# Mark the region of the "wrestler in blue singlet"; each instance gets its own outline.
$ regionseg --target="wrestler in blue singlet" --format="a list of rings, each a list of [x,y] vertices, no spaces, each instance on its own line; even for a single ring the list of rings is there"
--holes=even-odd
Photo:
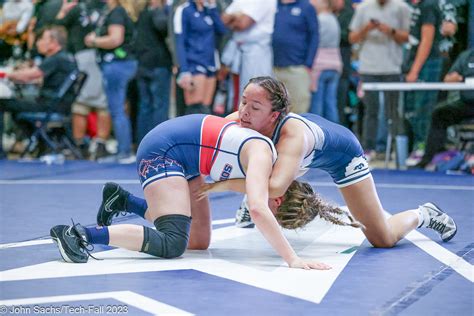
[[[308,137],[314,138],[314,146],[311,151],[307,153],[301,163],[301,173],[305,172],[310,168],[317,168],[325,171],[329,173],[338,187],[344,187],[358,182],[370,176],[370,171],[361,146],[354,134],[348,129],[340,125],[331,122],[317,115],[308,113],[300,115],[289,113],[277,126],[272,138],[274,143],[277,144],[282,126],[290,119],[295,119],[300,120],[306,124]]]

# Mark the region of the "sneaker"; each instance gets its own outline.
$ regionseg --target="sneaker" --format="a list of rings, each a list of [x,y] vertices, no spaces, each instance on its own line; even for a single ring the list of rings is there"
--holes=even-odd
[[[428,217],[429,223],[426,219],[421,226],[433,229],[439,233],[442,240],[446,242],[452,239],[455,235],[457,231],[457,227],[453,219],[440,209],[439,207],[432,203],[426,203],[420,206],[420,207]]]
[[[97,159],[97,162],[106,164],[109,163],[128,164],[132,164],[136,162],[136,156],[131,154],[115,154],[117,155],[112,155],[105,157]]]
[[[364,151],[364,157],[366,158],[367,162],[369,162],[373,161],[376,157],[376,151],[374,150],[368,150]]]
[[[94,156],[94,160],[97,160],[108,156],[111,154],[107,151],[106,146],[106,145],[104,142],[98,141],[97,140],[96,150],[95,148]]]
[[[50,231],[50,235],[58,247],[61,255],[64,261],[71,263],[85,263],[88,261],[88,257],[91,256],[89,252],[93,249],[86,248],[91,244],[87,241],[86,232],[82,225],[73,223],[73,226],[62,225],[58,225],[53,227]]]
[[[136,156],[134,155],[119,155],[117,159],[119,164],[134,164],[136,161]]]
[[[251,218],[247,203],[247,197],[246,195],[242,201],[240,208],[237,210],[236,214],[236,218],[235,225],[240,228],[254,228],[255,226]]]
[[[117,216],[121,213],[126,216],[126,203],[128,196],[130,193],[123,189],[116,183],[109,182],[104,185],[102,193],[103,198],[97,214],[97,224],[100,226],[107,226],[111,225],[112,217]]]

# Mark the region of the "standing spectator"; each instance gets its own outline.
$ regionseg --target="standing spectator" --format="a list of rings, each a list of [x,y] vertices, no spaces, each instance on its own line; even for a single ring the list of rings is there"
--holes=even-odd
[[[54,21],[63,3],[63,0],[38,0],[34,2],[35,7],[34,10],[34,16],[31,20],[30,26],[31,30],[29,39],[28,40],[28,49],[34,49],[36,38],[39,32],[45,27],[54,24]]]
[[[438,3],[438,0],[412,0],[412,17],[410,33],[410,49],[407,55],[407,59],[404,65],[407,66],[405,78],[406,82],[414,82],[418,81],[429,82],[438,82],[440,79],[443,59],[440,55],[439,45],[441,37],[439,30],[442,24],[442,18]],[[429,122],[432,112],[437,101],[438,91],[420,91],[407,94],[408,100],[406,103],[408,112],[414,112],[410,118],[410,122],[413,128],[415,139],[415,150],[423,150],[424,146],[423,142],[427,135]]]
[[[99,23],[98,33],[92,32],[85,37],[85,42],[86,46],[99,49],[100,57],[100,66],[102,71],[104,83],[104,87],[108,102],[109,110],[111,114],[114,132],[118,142],[118,151],[117,155],[103,160],[104,162],[135,163],[135,158],[132,152],[132,137],[130,120],[125,111],[125,100],[128,83],[135,75],[137,68],[137,62],[134,57],[133,50],[133,46],[134,28],[133,23],[126,11],[121,5],[120,0],[107,0],[107,4],[108,10]]]
[[[139,107],[137,121],[137,144],[152,129],[160,123],[168,119],[171,79],[171,70],[172,62],[171,55],[168,49],[165,41],[168,34],[168,17],[163,0],[150,0],[147,6],[140,14],[137,23],[137,32],[136,47],[139,64],[137,76],[137,80],[139,93]]]
[[[1,49],[0,58],[0,62],[9,58],[13,55],[14,58],[18,58],[21,56],[15,56],[22,52],[22,47],[26,42],[26,30],[33,13],[33,6],[30,0],[7,0],[0,9],[0,51]],[[16,52],[12,50],[16,48]]]
[[[215,59],[216,47],[216,34],[220,35],[225,33],[226,29],[219,16],[216,6],[215,0],[209,1],[209,5],[204,6],[204,0],[189,0],[177,8],[174,18],[174,30],[176,37],[176,49],[179,65],[179,75],[177,79],[178,84],[184,91],[184,97],[186,105],[186,114],[195,113],[211,113],[210,106],[212,102],[216,86],[216,73],[217,67]]]
[[[339,118],[342,125],[348,127],[349,123],[347,119],[345,110],[349,103],[349,94],[350,78],[352,71],[351,63],[352,47],[351,43],[349,41],[349,25],[354,13],[351,0],[335,0],[334,11],[337,17],[340,26],[341,34],[341,38],[339,47],[342,61],[342,71],[338,85],[337,98]]]
[[[362,82],[396,82],[400,81],[402,61],[402,44],[408,40],[410,21],[410,13],[408,5],[398,0],[368,0],[358,5],[350,25],[349,42],[360,44],[359,58],[360,66],[359,71]],[[364,101],[365,107],[363,125],[362,143],[364,148],[369,151],[368,157],[375,155],[375,150],[382,153],[385,148],[376,148],[376,134],[382,122],[377,118],[380,106],[377,92],[365,92]],[[397,135],[398,119],[397,109],[398,101],[398,92],[384,92],[385,105],[384,110],[386,117],[392,121],[392,134]]]
[[[433,112],[431,119],[431,124],[426,143],[426,150],[420,162],[414,167],[419,168],[425,168],[431,161],[436,154],[444,150],[446,140],[447,128],[452,125],[457,124],[466,119],[470,119],[474,118],[474,91],[465,90],[461,92],[461,98],[450,104],[436,108]],[[444,82],[463,82],[466,77],[474,77],[474,48],[465,51],[460,54],[447,74],[444,78]]]
[[[271,43],[274,26],[274,20],[277,7],[277,0],[267,0],[263,1],[247,0],[234,0],[222,16],[223,21],[233,32],[232,38],[227,44],[222,57],[222,63],[231,69],[232,73],[239,75],[239,84],[234,93],[241,96],[245,86],[251,78],[259,76],[272,75],[273,57]]]
[[[340,39],[340,26],[331,8],[329,0],[315,0],[313,2],[318,12],[319,28],[319,36],[320,40],[319,47],[316,57],[313,64],[312,75],[312,83],[311,90],[313,91],[312,95],[310,112],[317,114],[335,123],[339,123],[339,118],[337,104],[337,90],[341,69],[342,71],[342,62],[339,49]]]
[[[470,48],[474,48],[474,2],[472,1],[470,1],[468,11],[468,31],[469,29],[468,36],[468,47]]]
[[[284,83],[288,90],[291,100],[290,112],[301,113],[308,112],[310,101],[310,73],[314,58],[318,47],[319,37],[318,22],[315,9],[307,0],[278,0],[278,8],[275,18],[274,30],[272,38],[272,42],[274,61],[274,65],[273,69],[275,77]]]
[[[85,46],[84,39],[87,34],[94,30],[97,25],[100,14],[105,7],[102,3],[92,0],[88,0],[81,2],[68,2],[64,0],[61,8],[54,22],[56,24],[63,25],[68,31],[68,50],[75,54],[76,61],[80,70],[86,73],[88,77],[81,90],[80,94],[72,106],[72,128],[73,136],[84,157],[88,156],[90,151],[92,154],[92,158],[96,159],[104,157],[109,154],[106,149],[105,142],[109,138],[111,128],[110,115],[107,109],[107,101],[102,83],[102,74],[96,62],[96,50]],[[86,136],[88,124],[88,115],[94,111],[97,115],[97,133],[90,148]]]

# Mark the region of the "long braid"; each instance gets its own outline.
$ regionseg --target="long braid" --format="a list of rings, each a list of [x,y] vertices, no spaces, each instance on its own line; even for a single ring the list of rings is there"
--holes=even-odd
[[[362,224],[354,219],[350,213],[338,207],[333,206],[323,200],[319,195],[315,194],[312,188],[309,184],[296,181],[293,181],[285,194],[283,203],[279,207],[276,217],[281,226],[288,229],[294,229],[303,227],[317,216],[333,224],[343,226],[349,226],[357,228],[365,228]],[[344,216],[348,218],[349,222],[344,221],[340,218]]]

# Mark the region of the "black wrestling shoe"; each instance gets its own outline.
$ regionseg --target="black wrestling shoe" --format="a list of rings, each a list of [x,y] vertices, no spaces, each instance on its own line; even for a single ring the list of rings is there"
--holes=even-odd
[[[62,225],[58,225],[51,228],[50,235],[58,247],[63,260],[70,263],[87,263],[90,253],[93,249],[92,245],[87,241],[86,232],[82,225],[73,223],[73,226]]]
[[[126,215],[126,202],[128,197],[130,193],[123,189],[116,183],[109,182],[104,185],[102,193],[103,197],[102,202],[99,208],[97,215],[97,224],[100,226],[107,226],[111,225],[112,217],[117,216],[122,213],[122,215]]]

